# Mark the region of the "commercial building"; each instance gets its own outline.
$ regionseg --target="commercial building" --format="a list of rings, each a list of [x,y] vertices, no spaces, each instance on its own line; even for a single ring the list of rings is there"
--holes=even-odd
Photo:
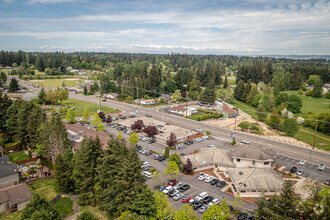
[[[198,112],[197,109],[197,108],[187,105],[175,105],[177,106],[172,106],[171,108],[171,112],[179,114],[183,116],[189,116],[193,114],[196,114]]]
[[[150,105],[155,104],[155,100],[153,99],[137,99],[136,98],[135,103],[143,105]]]

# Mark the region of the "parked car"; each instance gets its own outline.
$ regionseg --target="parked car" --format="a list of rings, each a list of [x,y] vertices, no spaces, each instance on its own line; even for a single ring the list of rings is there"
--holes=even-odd
[[[147,117],[151,117],[153,116],[149,113],[147,113],[146,115]]]
[[[307,164],[305,163],[308,161],[304,160],[300,160],[299,164],[300,162],[300,166],[301,165]]]
[[[162,187],[158,187],[160,188],[157,190],[162,192],[166,187],[164,186],[160,186]]]
[[[204,205],[200,202],[196,201],[193,203],[193,206],[195,210],[198,209]]]
[[[177,201],[178,200],[182,198],[183,198],[184,194],[180,193],[178,193],[173,196],[173,200]]]
[[[106,99],[102,99],[103,102],[106,102]]]
[[[211,186],[212,185],[215,185],[221,180],[217,179],[212,179],[214,180],[210,181]]]
[[[150,144],[157,142],[153,139],[151,139],[147,142]]]
[[[152,153],[153,155],[153,152],[149,150],[146,150],[148,151],[144,154],[147,156],[151,155]]]
[[[326,167],[326,165],[322,164],[320,164],[318,168],[318,170],[323,171]]]
[[[225,186],[226,186],[226,182],[224,181],[219,181],[216,185],[216,187],[221,189],[222,188]]]
[[[190,201],[191,199],[191,197],[185,196],[184,196],[182,200],[183,203],[186,203]]]
[[[150,139],[148,137],[144,137],[143,136],[142,141],[148,141]]]
[[[188,202],[189,205],[193,205],[195,201],[194,199],[190,199]]]
[[[207,206],[203,205],[205,206],[200,207],[198,211],[199,213],[203,214],[208,208],[208,206]]]
[[[157,160],[161,161],[166,160],[166,157],[164,156],[162,156]]]
[[[292,167],[289,172],[292,173],[296,173],[297,171],[297,167]]]
[[[208,175],[204,173],[200,173],[198,177],[198,180],[202,181],[206,179],[208,176]]]
[[[216,148],[216,146],[214,145],[209,145],[206,147],[211,148]]]
[[[171,180],[170,180],[168,184],[170,186],[175,186],[177,184],[177,180],[175,179]]]
[[[330,179],[326,179],[324,182],[325,185],[330,185]]]
[[[250,142],[246,140],[241,141],[242,144],[250,144]]]
[[[169,191],[168,195],[171,197],[172,197],[179,193],[179,191],[174,189],[170,190],[172,191]]]
[[[200,201],[204,199],[204,198],[208,196],[208,193],[207,192],[204,192],[200,193],[200,194],[196,196],[195,201]]]
[[[163,193],[168,194],[170,190],[174,189],[173,188],[172,186],[167,186],[163,191]]]
[[[210,203],[213,199],[213,197],[211,196],[207,196],[201,201],[205,204],[206,204]]]
[[[302,170],[298,170],[296,174],[300,176],[303,175],[304,171]]]
[[[238,215],[237,220],[247,220],[248,216],[248,214],[246,213],[242,213]]]
[[[82,126],[85,126],[85,123],[81,122],[77,123]]]
[[[213,205],[213,204],[217,204],[216,205],[220,203],[219,199],[215,198],[208,204],[209,207]]]
[[[208,176],[207,179],[206,177],[204,181],[208,183],[214,179],[214,177],[212,176]]]
[[[201,132],[202,132],[202,129],[198,128],[195,128],[196,131]]]
[[[154,154],[154,159],[157,160],[162,156],[158,154],[156,154],[155,156]]]
[[[231,212],[234,210],[233,206],[229,205],[228,206]]]
[[[190,189],[190,185],[189,184],[185,184],[183,185],[178,189],[182,192],[183,192],[189,189]]]

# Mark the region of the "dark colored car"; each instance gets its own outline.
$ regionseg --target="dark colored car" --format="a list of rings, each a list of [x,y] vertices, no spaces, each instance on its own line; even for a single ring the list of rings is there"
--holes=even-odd
[[[195,210],[198,209],[204,205],[200,202],[195,202],[194,201],[193,206]]]
[[[106,102],[106,99],[101,100],[104,102]]]
[[[79,122],[78,124],[84,126],[85,124],[83,122]]]
[[[163,186],[162,186],[157,190],[162,191],[167,187]]]
[[[168,184],[168,186],[175,186],[177,184],[177,180],[175,179],[171,180],[170,180]]]
[[[249,215],[248,220],[255,220],[255,217],[254,216],[250,216]]]
[[[231,212],[232,212],[234,208],[232,207],[234,206],[228,205],[229,208]]]
[[[156,154],[154,157],[155,160],[158,160],[161,156],[162,155]]]
[[[180,156],[185,156],[185,154],[183,153],[181,153]]]
[[[326,179],[324,182],[325,185],[330,185],[330,179]]]
[[[218,179],[214,179],[211,181],[210,182],[211,185],[215,185],[219,182],[221,181]]]
[[[151,139],[147,142],[150,144],[157,142],[153,139]]]
[[[169,191],[168,195],[171,197],[172,197],[178,192],[174,189],[173,189]]]
[[[225,186],[226,186],[226,182],[224,181],[219,181],[216,185],[216,187],[221,189],[222,188]]]
[[[237,217],[237,220],[247,220],[248,218],[248,214],[246,213],[242,213],[238,215],[240,216]]]
[[[207,204],[213,200],[213,197],[212,196],[208,196],[206,197],[201,201],[205,204]]]
[[[189,189],[190,189],[190,185],[188,184],[184,184],[186,185],[182,185],[179,189],[179,191],[183,192]]]
[[[290,169],[290,173],[296,173],[297,171],[297,167],[293,167]]]
[[[164,156],[162,156],[157,160],[162,161],[166,159],[166,157]]]

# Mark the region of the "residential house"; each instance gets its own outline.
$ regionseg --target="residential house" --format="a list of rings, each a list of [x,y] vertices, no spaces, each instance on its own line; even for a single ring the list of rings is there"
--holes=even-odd
[[[73,152],[76,152],[80,147],[84,138],[87,138],[91,137],[95,139],[97,136],[100,140],[101,144],[103,150],[107,149],[108,143],[107,145],[108,142],[111,138],[108,133],[107,133],[103,131],[95,131],[94,128],[80,125],[78,124],[65,124],[65,126],[67,130],[68,136]]]
[[[239,192],[242,197],[247,196],[245,197],[254,196],[260,196],[261,193],[264,193],[266,195],[271,195],[278,194],[282,192],[282,186],[284,181],[278,173],[271,168],[228,168],[228,172],[231,180],[232,180],[232,185],[234,192]]]
[[[197,112],[197,108],[189,106],[190,105],[175,105],[177,106],[172,106],[171,108],[171,112],[179,114],[183,116],[189,116],[193,114],[196,114]]]
[[[158,98],[159,102],[162,98],[164,98],[166,103],[169,103],[171,99],[171,96],[167,94],[160,94],[162,95]]]
[[[0,213],[7,212],[12,212],[19,211],[25,208],[26,204],[31,200],[33,196],[27,185],[24,183],[21,184],[8,186],[8,187],[0,189]]]
[[[113,99],[117,99],[118,95],[119,94],[113,93],[108,93],[103,95],[104,98]]]
[[[264,168],[270,168],[274,165],[275,161],[276,154],[273,150],[264,148],[259,146],[241,145],[237,145],[230,155],[234,164],[238,167],[249,168],[249,167]]]
[[[16,163],[12,163],[9,161],[9,157],[7,155],[3,155],[5,156],[0,157],[0,188],[5,187],[11,185],[15,183],[19,183],[18,169]]]
[[[150,105],[155,104],[155,100],[153,99],[137,99],[136,98],[135,103],[143,105]]]
[[[223,103],[223,105],[218,107],[218,111],[222,114],[223,114],[223,117],[226,118],[231,118],[235,115],[238,115],[238,113],[237,109],[232,108],[234,107],[229,107],[227,104]]]

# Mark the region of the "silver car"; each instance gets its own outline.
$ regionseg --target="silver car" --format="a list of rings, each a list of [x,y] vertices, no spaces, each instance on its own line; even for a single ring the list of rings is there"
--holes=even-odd
[[[180,193],[178,193],[173,196],[173,200],[177,201],[178,200],[184,197],[184,194]]]

